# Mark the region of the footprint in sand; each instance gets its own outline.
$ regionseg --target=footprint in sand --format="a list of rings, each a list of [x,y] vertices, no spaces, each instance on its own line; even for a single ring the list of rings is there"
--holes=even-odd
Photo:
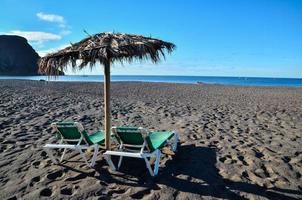
[[[235,159],[234,161],[230,155],[226,155],[226,156],[219,158],[219,161],[225,164],[232,164],[237,162]]]
[[[189,135],[189,137],[191,140],[195,140],[199,138],[198,137],[196,134],[192,134],[194,135]]]
[[[115,197],[120,195],[126,192],[124,189],[117,189],[109,191],[107,195],[111,197]]]
[[[131,195],[131,198],[136,199],[141,199],[145,196],[149,194],[150,194],[151,190],[147,188],[148,189],[144,189],[135,193]]]
[[[52,173],[51,173],[46,176],[47,178],[51,180],[55,180],[62,177],[63,175],[64,177],[64,173],[61,171],[57,171]]]
[[[41,157],[45,159],[47,157],[47,153],[44,151],[42,151],[40,155]]]
[[[65,187],[61,189],[60,192],[62,195],[66,195],[69,196],[73,194],[72,188]]]
[[[87,177],[87,175],[85,174],[79,174],[73,177],[68,178],[64,181],[75,181],[83,179]]]
[[[287,156],[285,156],[281,159],[286,163],[289,163],[291,160],[291,158]]]
[[[14,196],[7,199],[8,200],[17,200],[17,198],[18,197]]]
[[[39,166],[41,162],[40,161],[36,161],[32,163],[32,166],[35,168],[39,168]]]
[[[52,194],[52,190],[49,188],[45,188],[40,191],[40,196],[45,197],[50,197]]]
[[[227,158],[225,157],[221,157],[223,158],[219,158],[219,162],[220,160],[223,164],[225,162]]]
[[[40,180],[40,176],[35,176],[37,177],[32,178],[29,185],[32,187],[34,184],[39,182]]]
[[[242,163],[243,165],[248,166],[248,163],[244,160],[244,156],[238,156],[238,158]]]
[[[105,187],[109,185],[105,182],[100,180],[98,181],[97,181],[101,186],[105,186]]]

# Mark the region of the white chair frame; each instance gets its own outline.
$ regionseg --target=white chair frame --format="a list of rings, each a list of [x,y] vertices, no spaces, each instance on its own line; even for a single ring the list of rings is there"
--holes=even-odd
[[[70,126],[72,127],[76,126],[81,136],[79,139],[64,139],[63,135],[62,134],[58,129],[56,123],[52,123],[51,126],[60,134],[61,138],[59,144],[46,144],[43,148],[47,153],[50,158],[54,164],[59,164],[57,163],[62,162],[68,148],[69,149],[70,149],[78,151],[85,162],[89,167],[94,167],[99,148],[99,144],[89,145],[89,144],[85,139],[82,133],[84,130],[83,126],[80,123],[76,122],[72,125]],[[94,151],[93,156],[91,160],[91,163],[89,164],[84,152],[81,150],[90,148],[93,147]],[[59,161],[53,156],[52,149],[64,149],[64,150]],[[78,142],[75,144],[66,144],[66,142]],[[85,144],[81,144],[84,140]],[[68,124],[64,126],[68,127]]]
[[[142,137],[144,141],[142,145],[136,145],[124,144],[120,138],[119,141],[121,142],[117,151],[107,151],[103,154],[105,159],[112,170],[115,171],[120,168],[123,158],[124,157],[129,157],[145,159],[144,160],[147,168],[151,176],[156,176],[158,173],[161,156],[161,150],[157,149],[151,152],[147,145],[146,138],[148,131],[145,129],[141,127],[137,128],[139,129],[142,135]],[[177,149],[177,144],[179,140],[178,134],[175,132],[173,132],[173,136],[169,141],[168,139],[167,144],[170,144],[174,153]],[[111,158],[111,156],[119,156],[119,159],[117,167],[114,164]],[[155,158],[154,167],[153,171],[150,162],[151,158]],[[112,132],[119,138],[119,137],[116,133],[116,127],[112,127]],[[138,148],[138,150],[133,150],[133,148]]]

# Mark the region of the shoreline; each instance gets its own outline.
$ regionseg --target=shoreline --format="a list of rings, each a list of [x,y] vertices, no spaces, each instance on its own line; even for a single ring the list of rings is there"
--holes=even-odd
[[[145,82],[173,83],[196,84],[200,83],[209,84],[231,85],[248,86],[252,86],[275,87],[302,87],[302,78],[285,78],[245,77],[234,77],[196,76],[153,76],[145,75],[147,76],[127,75],[111,75],[111,82],[120,81],[130,82],[134,81]],[[0,80],[43,80],[53,82],[63,81],[70,82],[103,82],[103,75],[66,75],[64,76],[57,76],[56,78],[52,77],[52,80],[48,80],[49,77],[45,76],[4,76],[0,76]]]
[[[274,86],[246,85],[229,84],[211,83],[197,83],[199,82],[194,83],[190,83],[172,82],[161,82],[143,81],[111,81],[111,84],[122,83],[128,83],[132,84],[136,83],[149,84],[159,84],[184,85],[191,85],[196,86],[194,85],[207,86],[213,86],[230,87],[249,88],[260,88],[267,89],[272,88],[279,89],[277,88],[284,89],[302,89],[302,86]],[[4,81],[2,82],[9,81],[21,81],[27,82],[25,81],[34,82],[41,82],[46,84],[51,83],[70,83],[70,84],[74,83],[79,84],[79,83],[86,84],[102,84],[105,82],[97,81],[58,81],[38,80],[18,79],[0,79],[0,81]]]

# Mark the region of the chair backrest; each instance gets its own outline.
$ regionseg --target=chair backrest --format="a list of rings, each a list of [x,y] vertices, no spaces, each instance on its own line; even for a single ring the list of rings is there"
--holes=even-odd
[[[75,142],[79,144],[92,144],[92,143],[89,138],[83,127],[80,123],[76,122],[59,122],[51,124],[53,127],[59,134],[62,140],[68,143],[73,143]]]
[[[119,126],[117,127],[112,127],[112,131],[117,137],[124,146],[129,147],[143,148],[146,144],[145,139],[147,135],[147,131],[144,129],[140,127],[133,127],[123,126]]]
[[[77,126],[74,122],[57,122],[59,123],[54,123],[53,126],[61,135],[63,139],[70,140],[74,140],[79,139],[81,138],[81,134]]]

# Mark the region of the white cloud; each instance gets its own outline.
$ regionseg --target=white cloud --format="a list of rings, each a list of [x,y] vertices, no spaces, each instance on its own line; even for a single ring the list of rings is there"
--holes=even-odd
[[[55,34],[46,32],[34,31],[27,31],[13,30],[2,34],[11,35],[17,35],[25,38],[29,41],[31,42],[42,43],[46,41],[53,40],[59,40],[63,37],[62,36]]]
[[[64,36],[67,35],[71,34],[71,31],[69,30],[64,30],[60,32],[60,35]]]
[[[38,50],[37,53],[42,57],[48,54],[48,53],[52,53],[67,47],[71,45],[69,44],[63,44],[65,45],[61,45],[55,48],[52,48],[44,50]]]
[[[48,14],[41,12],[40,12],[35,15],[41,20],[54,23],[57,23],[58,25],[62,30],[60,34],[61,35],[67,35],[71,33],[71,31],[69,29],[71,28],[66,22],[63,16],[58,15],[54,14]]]
[[[39,19],[50,22],[56,22],[60,24],[60,25],[63,24],[63,26],[65,22],[64,21],[64,17],[59,15],[52,14],[48,14],[41,12],[40,12],[36,14]]]
[[[61,38],[65,36],[71,34],[71,28],[66,22],[63,16],[52,14],[48,14],[41,12],[40,12],[36,14],[39,19],[44,21],[51,22],[57,24],[60,28],[58,33],[52,33],[40,31],[31,31],[13,30],[6,32],[0,32],[0,34],[13,35],[17,35],[26,38],[31,44],[32,45],[39,49],[44,47],[44,42],[63,39]],[[52,50],[56,50],[58,48],[56,48]],[[41,53],[46,52],[47,53],[46,50]]]
[[[66,25],[62,23],[63,24],[59,24],[59,27],[62,28],[66,28]]]

